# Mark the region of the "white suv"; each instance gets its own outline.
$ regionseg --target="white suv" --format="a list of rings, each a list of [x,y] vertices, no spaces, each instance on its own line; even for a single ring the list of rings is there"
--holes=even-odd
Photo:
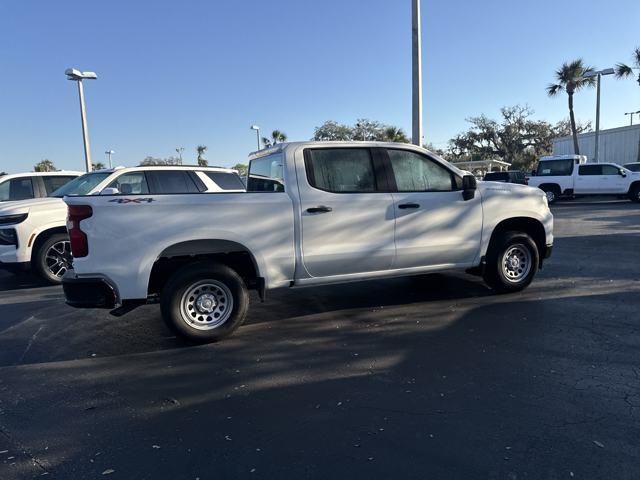
[[[82,172],[70,171],[56,171],[54,172],[30,172],[15,174],[0,175],[0,202],[15,201],[45,197],[75,178],[83,174]]]
[[[142,194],[237,192],[245,191],[245,187],[237,172],[231,169],[214,167],[156,166],[147,166],[95,171],[78,177],[51,193],[49,197],[0,204],[0,268],[14,272],[31,268],[51,284],[59,284],[64,273],[71,267],[72,259],[66,225],[67,207],[62,198],[66,196],[87,195],[112,195],[117,202],[140,201]],[[126,195],[138,195],[133,199],[127,199]]]

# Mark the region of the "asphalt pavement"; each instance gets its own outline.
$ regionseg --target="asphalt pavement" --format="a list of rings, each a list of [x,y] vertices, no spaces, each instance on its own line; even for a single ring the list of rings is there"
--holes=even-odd
[[[232,338],[214,345],[190,347],[171,335],[160,320],[158,306],[145,306],[118,320],[103,311],[79,311],[65,306],[61,288],[42,286],[31,277],[0,274],[0,479],[50,478],[63,479],[220,479],[231,478],[354,479],[444,478],[483,479],[640,478],[640,206],[625,201],[601,202],[564,202],[553,208],[556,221],[554,254],[531,286],[520,294],[494,295],[476,278],[460,274],[435,275],[310,289],[270,292],[266,304],[253,297],[248,321]]]

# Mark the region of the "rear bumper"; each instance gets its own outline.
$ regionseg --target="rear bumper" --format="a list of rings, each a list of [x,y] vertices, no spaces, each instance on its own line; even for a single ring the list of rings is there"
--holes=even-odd
[[[77,308],[93,308],[114,309],[117,303],[117,297],[115,289],[104,278],[91,278],[77,277],[71,269],[63,277],[62,282],[66,303],[71,306]]]

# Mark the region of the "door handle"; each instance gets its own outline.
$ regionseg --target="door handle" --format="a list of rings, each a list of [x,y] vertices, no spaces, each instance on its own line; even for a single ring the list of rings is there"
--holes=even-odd
[[[420,205],[416,203],[405,203],[407,204],[402,204],[398,205],[398,208],[401,209],[415,209],[420,208]]]
[[[305,210],[309,213],[327,213],[332,211],[332,208],[327,206],[319,206],[315,207],[312,207]]]

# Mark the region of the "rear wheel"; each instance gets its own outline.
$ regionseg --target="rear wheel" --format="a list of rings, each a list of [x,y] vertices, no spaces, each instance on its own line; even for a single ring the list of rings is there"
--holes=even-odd
[[[169,328],[177,334],[195,343],[207,343],[217,341],[232,334],[244,321],[248,310],[249,297],[245,283],[235,271],[224,265],[194,264],[182,268],[169,279],[161,294],[161,310],[163,319]]]
[[[72,267],[72,257],[69,239],[67,235],[62,233],[52,235],[41,244],[35,253],[34,260],[34,266],[37,273],[48,282],[52,284],[60,284],[62,280],[62,276]]]
[[[538,270],[539,260],[539,254],[537,246],[530,236],[522,232],[505,232],[500,234],[492,241],[487,254],[487,258],[484,276],[484,280],[490,287],[498,292],[514,292],[522,290],[530,284]]]

